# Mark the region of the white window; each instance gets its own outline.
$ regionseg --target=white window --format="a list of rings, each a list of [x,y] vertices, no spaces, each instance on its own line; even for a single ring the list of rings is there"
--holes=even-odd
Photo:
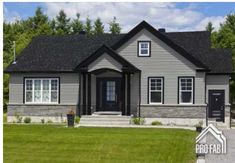
[[[193,95],[194,94],[193,92],[193,88],[194,82],[193,78],[187,77],[181,77],[183,78],[179,78],[179,103],[182,104],[193,104],[193,97],[194,99]]]
[[[150,56],[150,41],[139,41],[138,44],[138,55],[141,56]]]
[[[59,82],[58,78],[26,78],[25,81],[25,103],[58,103],[59,89]]]
[[[152,104],[162,104],[163,102],[163,78],[155,77],[153,78],[149,78],[149,103]]]

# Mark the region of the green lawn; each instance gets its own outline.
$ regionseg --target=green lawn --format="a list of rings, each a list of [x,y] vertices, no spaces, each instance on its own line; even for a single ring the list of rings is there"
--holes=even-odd
[[[35,163],[38,162],[48,162],[52,163],[57,162],[97,162],[104,163],[109,162],[113,163],[118,162],[144,162],[148,163],[153,162],[168,162],[177,163],[175,162],[184,163],[195,162],[195,154],[194,147],[196,132],[182,129],[165,129],[121,128],[65,128],[64,126],[48,125],[4,125],[4,162],[31,162]]]

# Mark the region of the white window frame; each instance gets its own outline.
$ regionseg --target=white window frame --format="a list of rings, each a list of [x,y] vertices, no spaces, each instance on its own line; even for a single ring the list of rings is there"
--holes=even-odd
[[[163,79],[164,81],[163,77],[149,77],[149,82],[148,80],[149,84],[148,82],[149,86],[148,90],[149,89],[148,91],[149,93],[149,104],[163,104],[163,83],[164,85]],[[151,90],[151,80],[153,79],[158,79],[159,80],[160,78],[161,82],[161,90]],[[154,92],[161,92],[161,102],[151,102],[151,93]]]
[[[179,104],[187,104],[185,105],[189,104],[193,104],[194,98],[194,78],[192,77],[179,77],[179,91],[178,95],[179,93],[178,99],[179,97]],[[181,87],[181,80],[183,79],[190,79],[192,84],[191,86],[191,90],[182,90]],[[182,102],[181,100],[181,96],[182,92],[191,92],[191,102]]]
[[[150,55],[150,50],[151,44],[150,46],[150,41],[138,41],[138,56],[143,57],[149,57]],[[142,47],[141,49],[141,44],[146,44],[149,46],[146,48],[144,48],[148,50],[148,53],[147,54],[143,54],[141,53]]]
[[[24,79],[24,103],[27,104],[58,104],[59,102],[59,95],[60,91],[59,87],[60,81],[59,83],[59,78],[32,78],[28,77]],[[41,81],[40,85],[41,83],[41,88],[40,92],[41,94],[41,98],[40,102],[34,102],[34,84],[35,80],[39,80]],[[49,80],[49,103],[48,101],[46,102],[41,101],[43,100],[43,80]],[[51,81],[53,80],[57,80],[57,100],[55,102],[51,102]],[[28,80],[32,80],[32,102],[27,102],[26,99],[27,86],[26,84]]]

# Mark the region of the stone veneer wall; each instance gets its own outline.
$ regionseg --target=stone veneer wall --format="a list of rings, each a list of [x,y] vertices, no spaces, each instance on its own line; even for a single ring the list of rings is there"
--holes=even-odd
[[[206,118],[206,106],[176,106],[178,105],[172,106],[155,106],[151,105],[147,106],[141,106],[141,117],[148,118]]]
[[[71,110],[73,110],[76,114],[76,105],[8,105],[8,111],[7,115],[10,116],[14,116],[17,114],[21,116],[66,116],[67,113]]]

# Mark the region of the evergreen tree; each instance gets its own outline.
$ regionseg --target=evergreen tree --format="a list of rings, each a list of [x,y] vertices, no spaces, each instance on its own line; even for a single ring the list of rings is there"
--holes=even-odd
[[[113,34],[119,34],[121,32],[121,28],[119,23],[116,22],[116,17],[112,18],[114,19],[109,23],[109,31]]]
[[[208,22],[207,27],[206,25],[206,30],[210,32],[211,34],[213,32],[214,28],[211,22]]]
[[[103,34],[104,32],[104,27],[103,23],[102,23],[100,18],[97,18],[94,23],[94,34]]]
[[[56,20],[53,18],[50,22],[50,27],[52,31],[52,34],[56,34]]]
[[[86,32],[87,35],[91,35],[92,33],[92,26],[91,21],[88,16],[86,19],[85,27],[84,28]]]
[[[34,28],[39,28],[41,25],[46,24],[48,23],[48,19],[47,15],[43,14],[41,7],[38,7],[35,12],[34,18],[33,16],[31,19],[33,23]]]
[[[81,30],[82,31],[84,27],[83,28],[83,24],[81,20],[80,22],[80,15],[78,12],[76,15],[76,20],[75,18],[71,24],[72,32],[70,33],[74,34],[78,34]]]
[[[70,24],[70,19],[68,18],[67,17],[66,13],[62,10],[60,10],[59,15],[56,16],[56,30],[57,34],[61,35],[65,34],[69,34],[70,32],[70,26],[69,22]]]

